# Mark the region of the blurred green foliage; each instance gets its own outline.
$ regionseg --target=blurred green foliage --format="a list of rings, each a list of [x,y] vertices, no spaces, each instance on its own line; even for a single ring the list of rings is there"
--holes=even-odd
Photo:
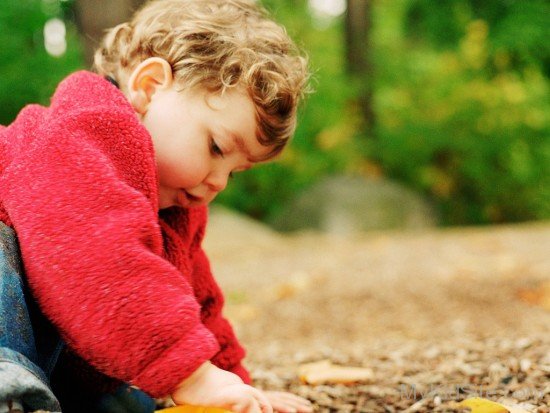
[[[76,29],[70,20],[71,10],[71,2],[54,0],[3,0],[0,9],[0,74],[0,124],[4,125],[10,123],[25,104],[32,103],[38,103],[47,104],[52,93],[59,81],[72,71],[82,67],[81,50]],[[46,22],[51,18],[63,18],[67,23],[67,52],[61,57],[50,56],[45,50],[43,29]]]
[[[547,1],[497,0],[390,0],[374,0],[370,53],[376,71],[372,81],[376,125],[371,133],[364,132],[356,103],[354,81],[345,75],[343,18],[326,25],[313,21],[304,1],[263,1],[288,28],[291,35],[300,40],[310,55],[317,92],[305,103],[295,139],[279,164],[270,165],[236,179],[234,186],[221,200],[263,218],[275,215],[282,204],[303,188],[327,173],[342,172],[374,177],[387,176],[414,188],[434,202],[445,225],[508,222],[550,218],[550,138],[549,121],[550,10]]]
[[[389,8],[387,2],[379,1],[375,9],[375,20],[378,24],[374,45],[375,61],[378,68],[376,79],[376,112],[379,118],[376,139],[368,141],[370,155],[388,175],[403,181],[430,196],[438,205],[446,224],[506,222],[550,218],[550,111],[548,74],[550,59],[550,7],[547,1],[451,0],[436,2],[425,0],[396,0]],[[391,20],[399,22],[392,31],[384,32],[380,25]]]
[[[218,201],[268,221],[297,193],[323,176],[335,173],[357,174],[371,177],[386,176],[400,181],[424,194],[438,207],[444,224],[462,224],[508,222],[550,218],[550,98],[549,88],[550,62],[550,6],[546,0],[373,0],[373,25],[369,52],[375,68],[374,76],[368,79],[374,90],[375,128],[366,133],[357,106],[358,81],[345,74],[344,18],[318,20],[311,14],[306,0],[262,0],[309,55],[313,74],[312,85],[317,92],[308,97],[300,112],[299,125],[294,140],[279,161],[237,175],[226,191],[220,195]],[[71,0],[4,0],[0,13],[0,100],[2,109],[0,123],[8,124],[26,102],[46,103],[59,80],[68,73],[83,66],[80,48],[71,16]],[[46,19],[63,16],[68,25],[68,52],[61,58],[50,57],[44,50],[42,30]]]

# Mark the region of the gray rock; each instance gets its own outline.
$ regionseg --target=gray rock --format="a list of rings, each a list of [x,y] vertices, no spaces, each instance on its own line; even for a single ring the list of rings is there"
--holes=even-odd
[[[312,229],[344,235],[372,230],[397,229],[417,229],[437,226],[437,218],[434,210],[424,198],[413,191],[397,183],[384,179],[368,179],[360,177],[340,176],[334,176],[322,179],[295,198],[272,222],[273,227],[281,231],[290,231]]]

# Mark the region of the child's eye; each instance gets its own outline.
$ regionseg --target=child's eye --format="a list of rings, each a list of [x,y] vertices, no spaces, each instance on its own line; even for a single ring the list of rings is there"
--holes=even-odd
[[[224,156],[223,152],[219,146],[217,144],[214,139],[211,139],[210,148],[212,154],[223,157]]]

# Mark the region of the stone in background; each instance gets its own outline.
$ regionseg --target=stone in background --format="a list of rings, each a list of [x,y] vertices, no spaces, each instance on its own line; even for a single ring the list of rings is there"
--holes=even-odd
[[[399,229],[419,229],[437,226],[437,217],[434,209],[423,197],[411,190],[401,185],[386,179],[368,179],[360,177],[342,176],[333,176],[324,178],[297,196],[272,222],[273,227],[281,231],[291,231],[311,229],[324,231],[330,233],[345,235],[372,230]]]

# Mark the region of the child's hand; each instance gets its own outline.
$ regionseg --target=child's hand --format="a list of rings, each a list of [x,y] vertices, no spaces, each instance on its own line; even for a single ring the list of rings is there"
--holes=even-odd
[[[313,408],[311,404],[308,400],[290,393],[285,392],[269,391],[264,391],[264,394],[271,404],[275,412],[286,413],[313,413]]]
[[[216,367],[209,362],[206,362],[189,377],[185,381],[181,383],[171,396],[176,405],[188,404],[191,405],[216,407],[223,408],[238,413],[274,413],[270,403],[264,394],[260,391],[246,384],[236,375]]]

